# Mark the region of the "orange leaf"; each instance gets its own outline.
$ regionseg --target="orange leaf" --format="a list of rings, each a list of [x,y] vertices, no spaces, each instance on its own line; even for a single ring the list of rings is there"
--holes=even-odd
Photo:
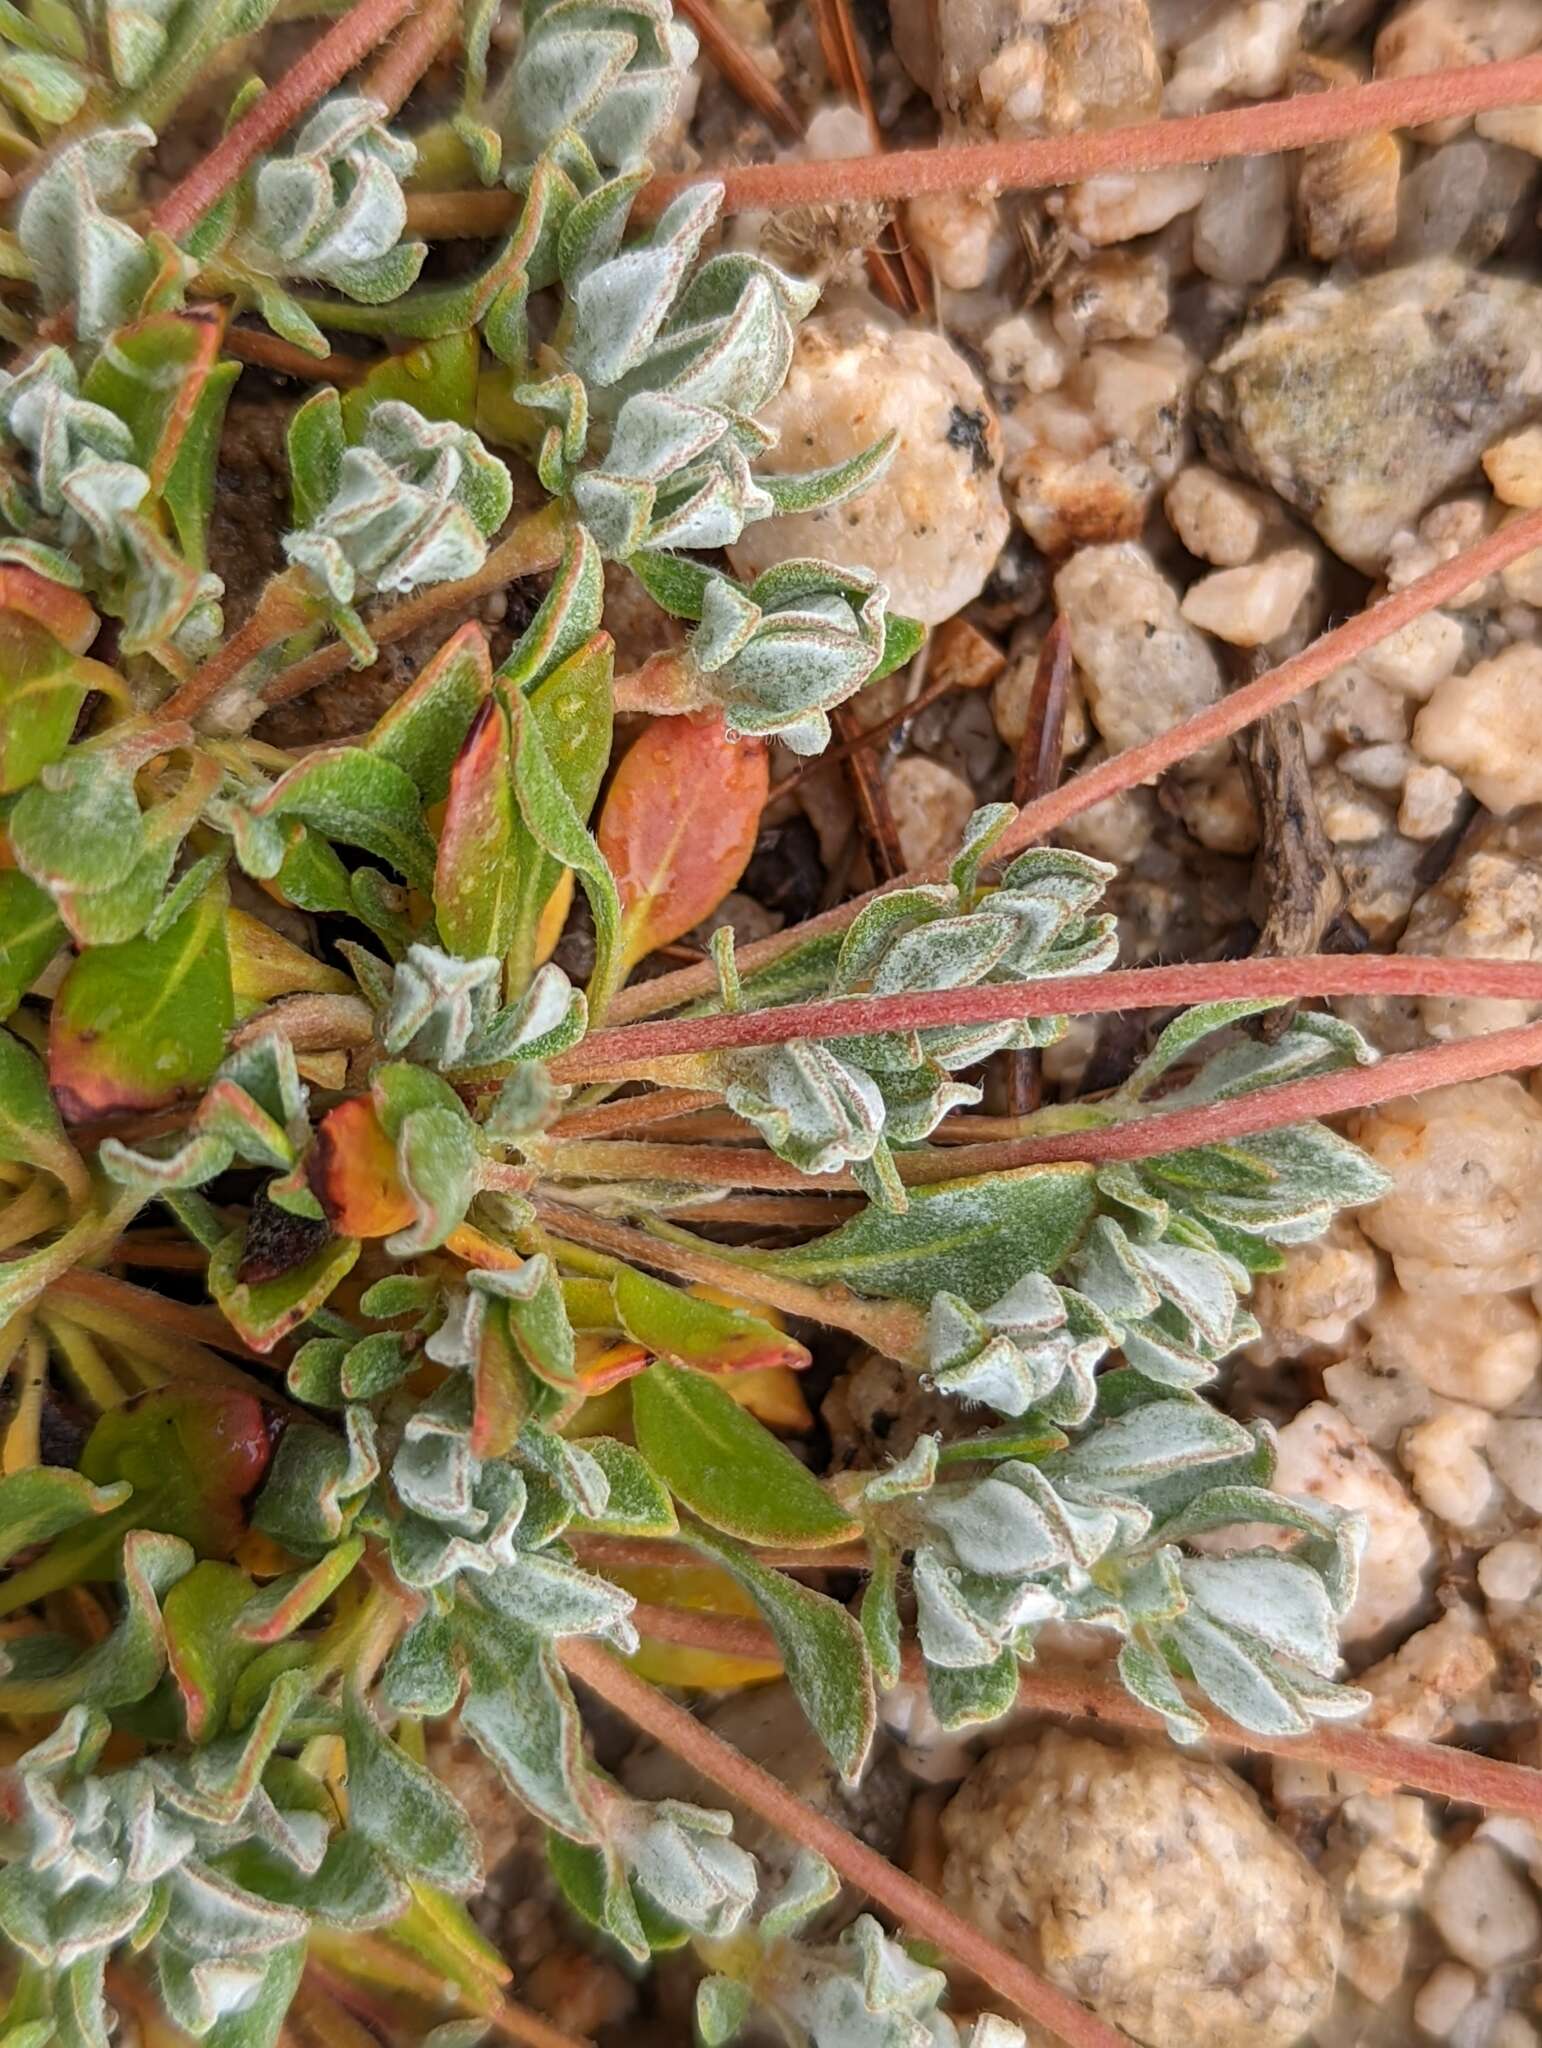
[[[409,1226],[418,1212],[399,1176],[395,1148],[380,1121],[370,1096],[349,1098],[329,1111],[319,1123],[307,1168],[309,1183],[336,1235],[359,1238],[384,1237]]]
[[[93,641],[100,622],[88,599],[21,564],[0,565],[0,610],[16,612],[42,626],[71,653],[83,654]]]
[[[750,859],[769,785],[768,754],[763,741],[729,741],[720,717],[656,719],[627,753],[609,790],[598,827],[598,843],[616,879],[623,912],[620,953],[626,967],[689,930],[714,911],[738,881]]]

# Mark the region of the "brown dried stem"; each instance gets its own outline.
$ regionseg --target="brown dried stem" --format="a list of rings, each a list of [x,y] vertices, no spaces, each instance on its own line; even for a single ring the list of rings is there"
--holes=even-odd
[[[325,32],[275,85],[261,95],[250,109],[156,207],[152,224],[174,241],[184,237],[254,161],[337,82],[345,76],[412,11],[418,0],[361,0]]]
[[[784,141],[794,142],[802,138],[802,120],[772,80],[760,68],[727,27],[711,0],[675,0],[676,11],[691,23],[709,60],[738,95],[775,130]]]
[[[1471,583],[1498,571],[1542,545],[1542,509],[1525,514],[1417,580],[1323,635],[1290,660],[1153,739],[1107,758],[1025,807],[997,845],[1002,859],[1045,837],[1088,808],[1141,783],[1150,782],[1202,748],[1233,735],[1270,710],[1297,697],[1392,634],[1455,597]],[[608,1010],[613,1023],[651,1015],[716,989],[711,965],[684,969],[619,992]],[[853,899],[794,928],[739,949],[738,964],[744,975],[759,969],[813,936],[845,929],[876,891]],[[898,878],[905,886],[947,878],[947,863],[941,862]]]
[[[1212,1740],[1249,1751],[1315,1764],[1481,1808],[1542,1822],[1542,1773],[1528,1766],[1473,1754],[1442,1744],[1415,1742],[1363,1728],[1319,1724],[1298,1736],[1263,1734],[1242,1727],[1201,1705]],[[1085,1717],[1143,1731],[1161,1728],[1161,1719],[1122,1689],[1081,1671],[1055,1671],[1035,1664],[1019,1670],[1018,1705],[1067,1717]],[[640,1602],[632,1617],[640,1632],[652,1640],[759,1661],[779,1660],[777,1646],[769,1631],[754,1621]],[[911,1648],[903,1654],[905,1677],[914,1680],[923,1676],[918,1652]],[[797,1558],[795,1568],[836,1564],[836,1553],[827,1552],[812,1560]]]
[[[799,206],[898,200],[936,192],[1046,188],[1072,184],[1103,173],[1125,173],[1297,149],[1369,133],[1409,127],[1542,101],[1542,53],[1505,61],[1391,79],[1204,114],[1060,136],[913,150],[815,162],[778,162],[654,178],[639,197],[639,209],[657,213],[676,192],[709,176],[724,184],[724,212],[761,211]]]
[[[816,1853],[918,1935],[932,1942],[1070,2048],[1125,2048],[1123,2037],[976,1929],[917,1882],[831,1820],[802,1802],[759,1766],[740,1754],[679,1706],[633,1674],[609,1652],[587,1639],[568,1638],[560,1644],[560,1657],[570,1672],[645,1732],[738,1803]]]

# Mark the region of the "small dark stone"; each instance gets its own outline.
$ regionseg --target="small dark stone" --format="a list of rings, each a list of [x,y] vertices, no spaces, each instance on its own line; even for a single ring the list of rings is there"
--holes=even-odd
[[[781,822],[762,828],[741,882],[742,890],[767,909],[782,914],[789,923],[798,923],[813,915],[819,906],[825,880],[817,836],[807,817],[800,812]]]
[[[948,444],[970,453],[972,469],[977,474],[988,470],[992,467],[988,438],[988,416],[982,409],[967,409],[955,403],[951,409],[946,438]]]
[[[329,1236],[329,1226],[323,1221],[295,1215],[269,1201],[265,1190],[260,1190],[253,1203],[237,1277],[242,1285],[254,1285],[276,1278],[298,1266],[319,1249]]]
[[[65,1405],[49,1387],[39,1417],[39,1450],[41,1464],[77,1468],[92,1426],[91,1419],[74,1405]]]

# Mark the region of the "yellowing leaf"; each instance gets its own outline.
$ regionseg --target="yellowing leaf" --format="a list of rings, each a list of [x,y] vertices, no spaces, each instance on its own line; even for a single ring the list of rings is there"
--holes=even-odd
[[[752,1598],[720,1567],[706,1565],[606,1567],[606,1576],[648,1605],[673,1606],[704,1614],[754,1619],[759,1617]],[[734,1688],[767,1682],[782,1675],[780,1660],[746,1658],[649,1639],[644,1629],[639,1650],[628,1660],[636,1673],[651,1683],[701,1691]]]
[[[290,942],[264,920],[232,907],[226,914],[226,933],[229,950],[232,988],[238,1014],[243,1016],[285,994],[301,991],[344,994],[356,993],[352,979]]]
[[[680,937],[716,909],[738,881],[750,859],[769,786],[768,753],[762,742],[729,740],[720,717],[657,719],[626,754],[607,795],[596,835],[616,880],[623,910],[620,956],[628,967],[655,948]]]
[[[533,952],[534,966],[542,965],[551,957],[561,937],[573,899],[575,880],[572,869],[564,869],[537,921]]]

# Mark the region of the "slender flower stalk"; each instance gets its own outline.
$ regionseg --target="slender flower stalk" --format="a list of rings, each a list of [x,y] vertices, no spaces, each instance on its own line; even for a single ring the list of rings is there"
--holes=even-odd
[[[1274,1737],[1241,1727],[1201,1707],[1211,1741],[1252,1753],[1280,1756],[1464,1804],[1542,1822],[1542,1772],[1533,1767],[1479,1755],[1445,1744],[1417,1742],[1363,1728],[1319,1725],[1303,1736]],[[1160,1719],[1121,1689],[1083,1671],[1058,1671],[1036,1663],[1018,1672],[1018,1702],[1021,1708],[1147,1731],[1160,1727]],[[757,1621],[641,1602],[633,1614],[639,1633],[653,1641],[758,1661],[778,1659],[776,1639]],[[845,1556],[826,1552],[785,1560],[798,1570],[837,1568]],[[670,1563],[669,1557],[647,1556],[667,1547],[637,1546],[617,1563]],[[921,1677],[920,1659],[907,1651],[902,1660],[908,1679]]]
[[[1290,702],[1385,639],[1456,597],[1463,590],[1542,546],[1542,509],[1522,515],[1411,583],[1325,633],[1297,655],[1149,741],[1121,751],[1084,770],[1023,809],[993,850],[998,860],[1038,842],[1096,804],[1156,778],[1204,748],[1238,732],[1268,712]],[[621,992],[609,1009],[612,1024],[655,1014],[713,990],[716,976],[710,964],[677,970]],[[741,974],[760,969],[811,938],[844,931],[881,890],[853,898],[795,928],[746,945],[737,956]],[[941,880],[947,865],[939,863],[901,875],[892,887]]]
[[[823,1858],[842,1876],[889,1911],[916,1936],[930,1941],[1069,2048],[1121,2048],[1123,2036],[989,1939],[923,1887],[840,1826],[800,1800],[758,1765],[741,1755],[682,1708],[636,1677],[610,1653],[588,1642],[572,1640],[562,1646],[562,1659],[570,1673],[728,1796]]]
[[[1104,173],[1126,173],[1300,149],[1362,135],[1542,101],[1542,56],[1534,55],[1463,68],[1376,81],[1326,92],[1100,131],[808,162],[777,162],[712,172],[724,186],[724,211],[735,212],[910,198],[938,192],[1041,189],[1072,184]],[[657,177],[642,194],[642,205],[656,212],[700,177],[699,172]]]
[[[594,1034],[553,1063],[553,1071],[565,1082],[625,1079],[642,1064],[702,1052],[784,1044],[805,1038],[837,1038],[847,1034],[963,1027],[1034,1016],[1097,1014],[1132,1008],[1259,998],[1279,1001],[1348,996],[1476,997],[1542,1003],[1542,969],[1532,962],[1434,958],[1415,955],[1342,956],[1329,954],[1126,969],[1023,984],[997,984],[887,996],[861,995],[787,1004],[770,1009],[620,1026]]]
[[[184,237],[249,167],[419,5],[419,0],[358,0],[252,107],[155,208],[152,225],[173,240]]]

